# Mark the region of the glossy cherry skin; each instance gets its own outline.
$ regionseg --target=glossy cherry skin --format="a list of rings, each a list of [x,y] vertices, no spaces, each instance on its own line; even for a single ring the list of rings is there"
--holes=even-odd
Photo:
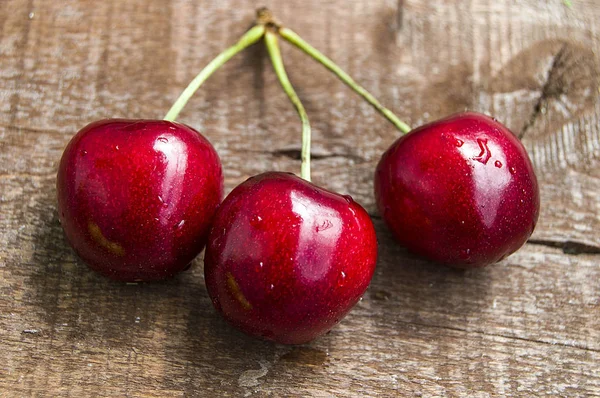
[[[540,202],[538,183],[530,160],[522,144],[504,125],[482,114],[469,112],[456,115],[419,127],[397,140],[383,155],[377,167],[375,177],[375,196],[380,213],[398,241],[411,251],[436,262],[460,268],[482,267],[500,260],[519,249],[531,235],[538,219]]]
[[[327,191],[288,173],[269,172],[251,178],[234,189],[218,209],[208,241],[205,258],[205,279],[208,292],[216,309],[232,324],[250,335],[285,344],[299,344],[307,342],[327,332],[345,316],[361,297],[370,283],[377,260],[377,243],[373,224],[365,210],[348,196],[343,196]]]
[[[59,218],[69,242],[81,258],[94,270],[113,279],[124,281],[153,281],[167,278],[184,269],[204,248],[215,211],[222,197],[223,183],[220,159],[212,146],[199,132],[185,125],[161,120],[132,120],[114,119],[98,121],[85,127],[77,133],[65,149],[59,167],[57,183]]]

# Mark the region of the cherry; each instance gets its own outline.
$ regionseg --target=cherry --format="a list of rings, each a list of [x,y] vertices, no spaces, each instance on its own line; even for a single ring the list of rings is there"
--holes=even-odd
[[[102,120],[86,126],[71,141],[64,152],[59,169],[57,185],[60,219],[68,240],[82,259],[98,272],[114,279],[126,281],[151,281],[167,278],[184,269],[205,246],[211,221],[222,197],[223,181],[220,160],[212,145],[200,134],[190,127],[174,122],[187,102],[206,79],[233,56],[264,37],[265,25],[252,27],[239,41],[212,60],[190,83],[171,107],[163,120]]]
[[[383,155],[377,167],[375,177],[375,196],[380,213],[398,241],[411,251],[437,262],[460,268],[481,267],[501,260],[521,247],[532,234],[538,218],[540,201],[538,184],[532,165],[522,144],[504,125],[482,114],[468,112],[451,116],[420,127],[398,139]]]
[[[217,211],[208,241],[205,258],[205,279],[208,292],[216,309],[232,324],[248,334],[285,344],[299,344],[307,342],[329,331],[358,301],[368,286],[375,268],[377,253],[376,235],[371,221],[366,211],[349,197],[330,192],[288,173],[268,172],[249,179],[234,189],[226,198]]]
[[[108,277],[124,281],[150,281],[164,279],[184,269],[205,246],[211,222],[222,195],[222,176],[220,159],[212,146],[198,131],[182,124],[160,120],[132,120],[114,119],[98,121],[87,126],[78,132],[65,149],[59,167],[57,183],[59,217],[68,240],[78,254],[91,268]]]
[[[368,287],[376,265],[377,243],[373,225],[367,212],[348,196],[342,196],[313,185],[310,181],[310,125],[304,108],[293,88],[285,71],[275,33],[267,29],[265,33],[265,42],[275,71],[283,88],[296,108],[302,122],[302,179],[289,173],[269,172],[248,179],[229,194],[217,211],[210,234],[205,256],[205,280],[208,292],[216,309],[232,324],[250,335],[285,344],[299,344],[307,342],[327,332],[344,317],[357,302]]]

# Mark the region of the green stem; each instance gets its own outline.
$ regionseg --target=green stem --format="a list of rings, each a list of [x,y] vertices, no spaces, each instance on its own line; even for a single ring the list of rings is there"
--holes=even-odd
[[[276,34],[267,29],[265,36],[265,42],[276,74],[282,87],[295,107],[302,122],[302,126],[301,177],[309,182],[311,181],[310,170],[310,155],[311,129],[308,117],[305,110],[290,81],[285,70],[282,59]]]
[[[260,40],[263,36],[265,32],[265,25],[257,25],[252,28],[241,37],[237,43],[222,52],[207,65],[190,83],[175,102],[164,118],[164,120],[171,121],[175,120],[188,101],[205,81],[218,69],[234,56],[246,48]]]
[[[277,32],[286,40],[302,50],[331,71],[342,81],[360,95],[393,124],[404,133],[408,132],[412,129],[408,125],[397,117],[393,112],[386,108],[372,95],[365,89],[354,81],[352,78],[330,59],[313,47],[290,29],[281,27]]]

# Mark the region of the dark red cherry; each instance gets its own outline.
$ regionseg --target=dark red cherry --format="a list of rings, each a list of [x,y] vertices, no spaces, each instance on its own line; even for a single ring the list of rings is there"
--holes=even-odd
[[[538,184],[532,165],[522,144],[504,125],[484,115],[469,112],[455,115],[418,128],[397,140],[383,155],[377,167],[375,177],[375,196],[381,215],[399,242],[411,251],[437,262],[460,268],[481,267],[498,261],[520,248],[532,234],[538,218],[540,201]]]
[[[198,132],[186,125],[160,120],[125,120],[115,119],[95,122],[83,128],[70,142],[64,152],[59,167],[57,183],[59,217],[68,240],[78,254],[91,268],[108,277],[124,281],[151,281],[167,278],[184,269],[205,246],[211,221],[222,196],[222,176],[220,160],[212,145]]]
[[[370,218],[364,209],[349,197],[329,192],[291,174],[268,172],[251,178],[234,189],[218,209],[208,241],[205,259],[205,279],[208,292],[216,309],[232,324],[248,334],[285,344],[298,344],[307,342],[327,332],[347,314],[364,293],[373,275],[377,254],[376,234]]]

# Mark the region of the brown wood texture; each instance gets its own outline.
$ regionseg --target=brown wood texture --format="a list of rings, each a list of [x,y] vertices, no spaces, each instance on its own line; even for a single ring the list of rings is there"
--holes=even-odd
[[[575,396],[600,396],[600,3],[574,0],[570,9],[563,1],[459,0],[253,1],[151,0],[0,0],[0,396],[150,396],[384,396]],[[306,346],[287,347],[254,340],[230,328],[212,308],[203,283],[201,255],[191,270],[165,283],[128,285],[111,282],[89,271],[66,244],[56,214],[55,173],[62,150],[75,132],[89,122],[106,117],[161,118],[188,82],[216,53],[235,41],[252,23],[256,6],[268,5],[282,21],[332,58],[413,127],[466,108],[492,114],[521,136],[530,153],[541,183],[542,207],[540,222],[530,242],[503,262],[479,271],[458,272],[423,261],[396,245],[377,215],[372,194],[372,174],[379,155],[400,133],[317,63],[285,43],[282,50],[290,77],[306,106],[314,128],[313,180],[326,188],[351,195],[372,214],[381,245],[377,272],[361,303],[329,334]],[[213,142],[223,160],[227,191],[253,174],[269,170],[299,171],[300,126],[295,112],[279,86],[261,44],[236,57],[204,85],[179,118],[200,130]]]

